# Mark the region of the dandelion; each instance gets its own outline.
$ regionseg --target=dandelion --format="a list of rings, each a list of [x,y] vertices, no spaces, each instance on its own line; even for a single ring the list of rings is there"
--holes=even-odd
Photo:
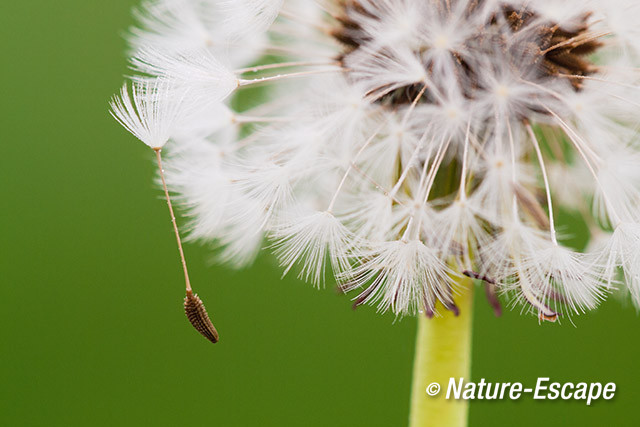
[[[189,215],[189,238],[216,243],[219,258],[238,266],[250,262],[262,246],[272,247],[284,268],[319,286],[332,276],[344,292],[353,292],[354,306],[370,304],[399,316],[416,315],[419,319],[411,424],[422,425],[432,411],[441,415],[440,424],[454,425],[467,419],[464,402],[436,408],[438,401],[424,402],[424,382],[443,370],[441,346],[449,349],[445,378],[468,376],[471,299],[475,283],[484,287],[490,304],[499,315],[502,300],[542,321],[562,321],[596,308],[615,288],[627,289],[640,308],[640,141],[636,133],[640,108],[640,9],[634,1],[410,0],[148,0],[135,12],[139,24],[130,31],[133,104],[125,88],[112,105],[113,114],[125,128],[159,153],[167,141],[167,183]],[[566,247],[554,215],[560,207],[581,212],[599,242],[584,249]]]

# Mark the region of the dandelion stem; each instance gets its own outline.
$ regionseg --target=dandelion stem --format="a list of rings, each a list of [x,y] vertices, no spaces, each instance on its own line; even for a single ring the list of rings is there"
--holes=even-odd
[[[156,148],[155,150],[158,167],[165,196],[169,210],[174,231],[179,251],[185,278],[185,283],[187,294],[192,293],[187,267],[186,261],[177,224],[170,197],[166,183],[163,168],[160,148]]]
[[[587,147],[581,147],[581,144],[586,145],[580,136],[567,124],[554,112],[542,104],[555,118],[559,123],[580,155],[583,159],[587,168],[588,168],[601,192],[605,202],[609,208],[609,213],[613,218],[615,225],[619,225],[622,221],[620,217],[615,210],[613,205],[604,187],[601,182],[595,169],[583,148],[589,148]]]
[[[408,161],[396,183],[390,192],[391,196],[395,196],[395,195],[401,188],[410,171],[414,167],[414,163],[423,147],[429,131],[431,130],[428,127],[420,139],[414,151],[410,157]],[[435,139],[435,135],[431,141],[426,157],[428,159],[430,158],[432,150],[432,144]]]
[[[293,61],[289,62],[273,63],[251,67],[241,68],[235,70],[235,74],[255,73],[257,72],[281,68],[299,67],[306,66],[340,66],[340,63],[335,61],[331,62],[325,61]]]
[[[543,157],[537,138],[533,129],[529,123],[527,122],[525,126],[534,146],[541,170],[545,187],[545,189],[549,214],[549,222],[550,234],[552,241],[555,246],[558,246],[557,235],[554,222],[554,216],[552,200],[550,187],[546,169]]]
[[[639,90],[640,86],[636,86],[629,84],[619,82],[591,76],[576,75],[568,74],[557,74],[558,76],[573,79],[589,80],[604,83],[606,83],[620,87],[635,90]]]
[[[287,79],[327,73],[344,72],[345,70],[344,68],[340,68],[336,68],[317,70],[294,72],[287,74],[281,74],[273,76],[263,77],[252,79],[238,79],[238,85],[242,87],[251,85],[283,80]]]
[[[232,118],[234,122],[239,124],[252,123],[284,123],[293,121],[296,119],[293,117],[279,116],[275,117],[271,116],[272,117],[266,116],[265,117],[255,116],[236,115]]]
[[[334,206],[341,191],[350,173],[360,156],[369,145],[375,138],[379,134],[386,122],[381,123],[371,136],[367,140],[359,150],[351,161],[350,164],[342,178],[327,208],[327,212],[332,213]]]
[[[424,427],[437,426],[458,427],[467,426],[468,410],[468,400],[445,399],[446,391],[450,378],[458,381],[462,377],[465,382],[470,380],[470,374],[472,327],[473,283],[471,279],[464,277],[457,280],[460,287],[459,293],[455,298],[455,304],[461,309],[458,317],[452,311],[445,311],[441,317],[430,318],[421,315],[418,320],[418,328],[416,342],[410,415],[409,427]],[[434,383],[438,383],[441,391],[435,396],[427,395],[427,388]]]
[[[468,153],[470,138],[470,134],[471,120],[469,120],[467,126],[464,146],[462,167],[458,197],[461,200],[466,200],[466,187],[467,171]]]
[[[411,115],[415,109],[415,108],[417,104],[424,94],[425,93],[428,86],[425,83],[422,88],[411,104],[402,121],[402,128],[404,129],[406,126]]]
[[[448,138],[445,143],[444,137],[432,164],[428,176],[427,185],[424,190],[424,194],[422,204],[423,208],[426,205],[437,174],[448,149],[452,138]]]
[[[508,133],[511,159],[511,166],[512,182],[514,189],[517,188],[516,163],[515,145],[514,140],[513,133],[509,119],[508,115],[505,120],[507,124]],[[514,190],[514,193],[512,199],[512,206],[514,221],[518,221],[518,210],[517,195]]]
[[[331,29],[323,25],[318,24],[309,19],[307,19],[293,12],[285,10],[281,10],[279,15],[282,17],[285,17],[293,21],[306,26],[311,27],[325,34],[330,35],[331,33]]]

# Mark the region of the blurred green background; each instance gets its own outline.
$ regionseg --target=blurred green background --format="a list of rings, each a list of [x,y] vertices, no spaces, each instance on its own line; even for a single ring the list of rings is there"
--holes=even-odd
[[[108,98],[120,87],[126,68],[122,32],[132,23],[130,8],[135,1],[61,0],[3,1],[0,31],[2,35],[1,97],[2,147],[0,169],[2,191],[0,279],[1,363],[0,426],[166,425],[277,426],[406,426],[415,326],[412,318],[396,321],[367,307],[353,312],[347,299],[330,289],[317,290],[288,276],[283,281],[272,257],[264,255],[253,268],[237,272],[211,264],[209,250],[193,245],[186,246],[193,282],[219,327],[222,341],[214,347],[191,329],[182,312],[183,281],[165,203],[153,182],[152,152],[128,134],[108,115]],[[638,366],[640,319],[631,305],[610,299],[600,310],[561,325],[538,325],[536,319],[509,310],[501,319],[494,318],[482,294],[477,292],[474,342],[473,377],[533,384],[540,375],[560,381],[616,381],[618,390],[614,401],[599,401],[589,408],[583,402],[477,401],[471,404],[471,426],[635,425],[640,393]]]

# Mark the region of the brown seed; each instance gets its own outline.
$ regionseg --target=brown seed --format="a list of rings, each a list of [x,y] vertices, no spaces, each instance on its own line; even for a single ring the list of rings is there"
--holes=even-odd
[[[534,70],[536,79],[551,80],[567,79],[577,92],[583,88],[583,77],[588,76],[594,72],[596,68],[588,56],[602,46],[600,39],[608,34],[590,31],[590,14],[585,14],[568,23],[545,21],[533,8],[521,7],[516,9],[504,4],[485,22],[485,28],[479,28],[476,36],[465,42],[463,51],[476,49],[479,41],[485,40],[481,45],[500,46],[515,66],[522,67],[522,73]],[[343,51],[336,59],[341,62],[347,61],[348,57],[363,46],[368,46],[372,36],[360,24],[365,20],[371,21],[382,20],[388,12],[385,7],[369,4],[366,8],[357,0],[337,0],[338,10],[335,27],[331,32],[332,36],[343,45]],[[389,83],[393,90],[387,90],[383,87],[375,88],[365,95],[369,97],[373,96],[380,104],[394,108],[399,105],[411,104],[424,85],[418,84],[397,87]],[[461,94],[470,99],[474,99],[481,83],[479,76],[480,70],[464,60],[464,56],[457,52],[450,52],[458,65],[452,72],[460,83]],[[508,43],[510,38],[518,39],[523,34],[532,34],[531,43]],[[469,1],[468,12],[469,16],[477,11],[484,0]],[[434,103],[438,101],[428,90],[420,99],[420,103]],[[448,7],[445,9],[438,0],[433,7],[438,8],[443,17],[451,13]],[[495,36],[495,27],[501,26],[506,21],[508,29],[498,28],[505,33]],[[424,59],[424,67],[430,75],[434,64]],[[381,47],[376,54],[384,56],[388,53]],[[549,112],[532,109],[532,113],[547,114]]]
[[[190,291],[188,291],[184,300],[184,307],[186,315],[189,321],[198,332],[213,343],[218,342],[219,336],[217,331],[209,317],[202,301],[197,295]]]

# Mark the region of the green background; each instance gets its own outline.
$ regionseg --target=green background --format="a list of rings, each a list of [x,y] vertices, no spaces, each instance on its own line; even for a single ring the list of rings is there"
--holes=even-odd
[[[183,282],[166,207],[153,183],[152,153],[123,130],[107,113],[109,96],[119,89],[126,69],[122,32],[131,24],[130,1],[67,0],[4,1],[0,9],[2,58],[0,70],[2,141],[0,160],[1,203],[0,312],[0,426],[168,425],[273,426],[406,426],[415,325],[411,318],[398,321],[365,308],[353,312],[347,299],[330,289],[317,290],[288,276],[283,281],[273,259],[265,254],[253,267],[240,272],[212,265],[209,250],[193,245],[186,246],[193,281],[220,329],[222,341],[214,346],[192,331],[182,312]],[[632,306],[610,298],[600,310],[559,325],[538,325],[536,319],[509,310],[501,319],[494,318],[481,293],[476,294],[473,377],[533,384],[538,376],[548,376],[558,381],[616,381],[618,390],[614,401],[599,401],[589,408],[583,402],[476,401],[471,404],[471,425],[633,425],[638,409],[638,363],[640,320]]]

